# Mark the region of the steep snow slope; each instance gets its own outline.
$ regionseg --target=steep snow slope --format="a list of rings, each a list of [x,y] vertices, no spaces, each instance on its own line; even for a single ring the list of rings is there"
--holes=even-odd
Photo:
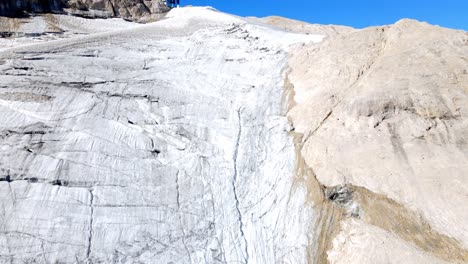
[[[270,16],[268,17],[258,18],[254,17],[247,18],[251,21],[256,21],[271,25],[285,30],[297,33],[310,34],[319,34],[331,37],[333,37],[340,34],[347,33],[355,29],[344,26],[330,25],[310,24],[305,22],[276,16]]]
[[[0,263],[432,263],[467,263],[467,177],[468,34],[408,20],[389,26],[357,30],[332,26],[317,26],[275,17],[262,19],[233,17],[208,8],[173,9],[164,20],[152,24],[140,25],[120,20],[91,20],[64,16],[34,17],[30,23],[13,25],[23,37],[3,40],[0,55]]]
[[[0,172],[0,262],[5,263],[239,263],[305,263],[313,249],[314,233],[313,227],[317,214],[306,201],[305,188],[295,182],[296,155],[292,138],[288,134],[290,127],[281,107],[288,45],[299,42],[321,41],[322,37],[293,34],[247,23],[241,19],[206,8],[185,8],[171,11],[166,20],[129,29],[6,49],[0,55]]]

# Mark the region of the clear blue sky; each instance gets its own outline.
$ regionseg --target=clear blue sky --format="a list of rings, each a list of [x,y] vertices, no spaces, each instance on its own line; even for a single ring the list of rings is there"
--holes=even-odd
[[[296,1],[288,0],[259,0],[255,1],[251,0],[180,0],[182,5],[211,6],[221,11],[242,16],[255,16],[260,17],[272,15],[276,15],[306,21],[312,23],[346,25],[359,28],[376,25],[392,24],[402,18],[411,18],[446,27],[468,30],[468,0],[300,0]]]

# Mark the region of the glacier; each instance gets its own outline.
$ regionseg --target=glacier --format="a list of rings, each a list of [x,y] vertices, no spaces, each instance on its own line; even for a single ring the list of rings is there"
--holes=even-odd
[[[156,263],[211,263],[271,263],[278,262],[303,263],[314,236],[304,230],[310,230],[316,214],[304,207],[304,189],[295,183],[295,151],[282,99],[288,56],[287,49],[292,43],[319,42],[323,36],[294,34],[257,24],[207,8],[187,8],[172,10],[163,21],[114,31],[7,48],[1,54],[0,102],[1,114],[1,169],[4,181],[0,182],[1,210],[0,262],[18,263],[40,261],[47,263]]]

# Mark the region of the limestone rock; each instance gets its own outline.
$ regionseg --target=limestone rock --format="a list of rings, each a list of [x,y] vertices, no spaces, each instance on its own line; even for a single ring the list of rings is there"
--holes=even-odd
[[[294,105],[289,114],[296,132],[304,135],[302,153],[307,165],[314,173],[318,181],[325,186],[351,185],[365,188],[369,203],[375,205],[371,209],[363,205],[361,221],[368,221],[418,245],[448,261],[468,261],[468,183],[468,36],[467,32],[446,29],[411,20],[402,20],[394,25],[353,31],[330,38],[319,44],[298,47],[291,60],[291,73],[289,77],[294,89]],[[383,205],[378,203],[377,195],[383,195],[390,200]],[[395,218],[387,217],[389,212],[398,212]],[[344,260],[351,249],[340,255]],[[409,218],[407,209],[416,215]],[[423,229],[428,230],[422,234],[416,233]],[[402,219],[411,219],[405,224]],[[358,243],[353,247],[365,246]],[[398,220],[399,225],[391,223]]]
[[[284,30],[298,33],[311,34],[319,34],[324,35],[329,37],[334,36],[352,31],[354,29],[350,27],[334,25],[330,25],[312,24],[301,21],[275,16],[268,16],[270,17],[256,18],[249,18],[254,21],[258,21],[264,23],[280,28]]]
[[[153,15],[161,14],[170,11],[163,0],[141,0],[137,1],[133,0],[113,0],[109,1],[105,0],[69,0],[67,12],[74,14],[95,17],[120,17],[131,20],[136,20]]]
[[[131,20],[138,20],[153,15],[153,17],[158,17],[158,14],[167,13],[169,9],[163,0],[41,0],[7,0],[0,3],[0,16],[11,16],[17,15],[23,12],[37,12],[41,13],[46,12],[65,12],[69,14],[78,15],[88,17],[98,17],[103,18],[116,17],[120,17]]]

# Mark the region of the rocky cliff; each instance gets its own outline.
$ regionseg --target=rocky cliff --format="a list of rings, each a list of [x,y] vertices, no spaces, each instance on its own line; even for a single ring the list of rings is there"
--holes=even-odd
[[[305,169],[310,172],[310,178],[325,190],[326,197],[345,211],[346,218],[332,220],[340,223],[339,233],[328,245],[331,249],[328,255],[331,263],[428,263],[434,260],[417,260],[422,252],[431,254],[445,261],[460,263],[468,262],[468,195],[468,67],[468,33],[434,26],[412,20],[401,20],[394,25],[342,32],[317,45],[313,44],[299,47],[294,51],[290,62],[291,108],[288,114],[297,133],[301,135],[300,149]],[[414,245],[421,253],[404,250],[407,255],[396,258],[396,240]]]
[[[47,12],[66,13],[88,17],[101,17],[105,18],[112,17],[119,17],[132,20],[137,20],[143,17],[147,17],[153,14],[160,14],[169,11],[169,9],[163,0],[18,0],[8,0],[0,2],[0,16],[16,16],[20,15],[24,12],[35,12],[42,13]]]
[[[171,10],[164,20],[144,25],[116,19],[89,19],[58,15],[43,16],[15,25],[21,37],[0,38],[0,263],[396,263],[467,263],[468,145],[468,32],[446,29],[411,20],[402,20],[394,25],[357,30],[344,27],[310,25],[280,18],[244,19],[206,8],[192,7]]]

